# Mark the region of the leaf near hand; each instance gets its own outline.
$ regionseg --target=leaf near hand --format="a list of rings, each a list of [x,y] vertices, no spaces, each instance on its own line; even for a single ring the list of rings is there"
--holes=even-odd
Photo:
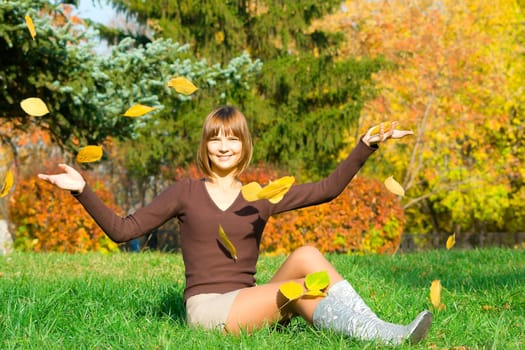
[[[381,125],[383,125],[383,131],[384,133],[389,132],[392,126],[392,123],[381,123],[381,124],[374,127],[373,128],[370,133],[370,136],[378,135],[381,129]]]
[[[404,196],[405,192],[405,191],[401,185],[392,177],[394,176],[390,176],[384,180],[384,183],[387,189],[391,192],[395,194],[400,196]]]
[[[21,107],[28,115],[33,116],[40,117],[48,113],[49,113],[49,111],[45,103],[39,98],[35,97],[30,97],[32,98],[27,98],[21,101],[20,104]]]
[[[169,79],[168,86],[169,86],[173,88],[178,92],[185,95],[190,95],[194,93],[198,89],[195,85],[185,78],[183,77],[177,77],[170,80]]]
[[[36,36],[36,32],[34,24],[30,16],[28,15],[25,16],[25,21],[31,36],[33,40],[34,40]]]
[[[223,228],[220,224],[219,226],[219,237],[221,242],[224,246],[230,253],[230,254],[235,262],[236,262],[238,258],[237,256],[237,252],[236,248],[229,238],[228,237]]]
[[[144,115],[158,108],[152,107],[140,104],[136,104],[132,106],[123,114],[123,116],[130,117],[139,117]]]
[[[453,234],[449,236],[446,242],[446,249],[449,250],[454,246],[456,242],[455,237],[455,233],[453,233]]]
[[[86,163],[98,161],[102,157],[103,153],[102,147],[100,146],[90,145],[82,148],[77,155],[76,160],[80,163]]]
[[[294,281],[291,281],[281,284],[279,289],[282,294],[290,301],[295,300],[303,296],[304,292],[303,291],[303,287],[298,283]]]
[[[1,198],[7,195],[9,191],[12,187],[14,183],[14,178],[12,173],[11,170],[8,170],[6,174],[5,178],[1,187],[0,194],[0,198]]]
[[[306,288],[310,291],[320,291],[328,287],[330,280],[327,271],[318,271],[320,272],[315,272],[308,274],[305,278],[305,284]]]

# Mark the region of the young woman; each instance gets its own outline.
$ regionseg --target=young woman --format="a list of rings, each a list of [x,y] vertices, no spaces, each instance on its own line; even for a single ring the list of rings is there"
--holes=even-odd
[[[407,326],[388,323],[379,319],[368,307],[348,282],[333,267],[315,247],[307,246],[298,249],[291,254],[267,284],[259,285],[255,283],[256,264],[259,253],[259,245],[265,224],[271,215],[286,211],[327,202],[340,194],[372,153],[377,149],[379,143],[391,138],[397,139],[413,133],[409,131],[395,130],[395,122],[385,131],[381,123],[378,133],[372,133],[373,127],[365,134],[350,155],[326,178],[314,183],[294,184],[280,202],[273,204],[266,199],[248,202],[242,195],[238,176],[249,164],[252,154],[252,143],[245,116],[234,107],[224,106],[210,113],[204,123],[197,158],[198,164],[205,176],[201,179],[186,179],[175,182],[148,205],[125,217],[118,216],[97,197],[79,173],[70,166],[61,163],[64,173],[50,175],[38,174],[40,178],[72,193],[111,239],[117,242],[125,242],[145,234],[172,218],[177,218],[180,224],[181,241],[186,281],[184,295],[188,324],[210,328],[220,328],[227,332],[237,333],[241,330],[250,331],[268,324],[287,320],[298,315],[319,328],[329,329],[362,339],[398,344],[406,340],[416,342],[425,337],[433,318],[430,312],[423,311]],[[287,301],[278,290],[283,282],[296,281],[303,284],[306,274],[327,270],[330,280],[326,297],[302,298],[285,305]],[[238,251],[238,256],[234,259],[218,238],[220,225]]]

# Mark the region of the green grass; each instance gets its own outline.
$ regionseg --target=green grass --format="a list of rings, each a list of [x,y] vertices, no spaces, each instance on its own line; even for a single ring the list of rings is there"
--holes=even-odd
[[[189,329],[184,322],[184,307],[181,297],[183,289],[183,267],[180,255],[156,253],[102,255],[98,254],[71,255],[14,253],[8,256],[0,256],[0,349],[319,349],[376,349],[378,344],[357,341],[326,332],[317,331],[300,319],[296,319],[287,327],[267,327],[250,335],[224,336],[217,332]],[[495,249],[469,250],[445,250],[387,256],[328,256],[341,273],[346,276],[379,316],[392,322],[407,323],[421,310],[430,308],[429,289],[432,280],[440,279],[443,285],[442,300],[447,309],[434,312],[434,322],[427,338],[422,344],[401,346],[408,349],[525,349],[525,250]],[[262,257],[259,264],[258,283],[266,282],[284,258],[280,257]]]

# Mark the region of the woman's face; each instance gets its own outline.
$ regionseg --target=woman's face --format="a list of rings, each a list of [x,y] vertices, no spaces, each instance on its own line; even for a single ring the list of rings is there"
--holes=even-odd
[[[227,173],[235,170],[242,156],[242,143],[240,139],[232,134],[227,136],[225,134],[223,130],[221,130],[218,135],[213,137],[208,140],[207,145],[208,157],[211,163],[211,167],[214,172],[221,174]]]

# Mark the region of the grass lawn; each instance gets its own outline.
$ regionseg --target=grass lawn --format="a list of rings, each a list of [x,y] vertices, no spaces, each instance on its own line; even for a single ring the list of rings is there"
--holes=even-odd
[[[81,254],[73,255],[49,253],[45,254],[15,253],[0,257],[0,349],[344,349],[367,349],[384,348],[377,344],[345,338],[329,332],[318,331],[298,318],[286,327],[267,327],[250,335],[224,336],[217,332],[189,329],[184,322],[184,306],[181,297],[184,285],[182,258],[178,254],[155,253]],[[491,248],[480,250],[444,250],[388,256],[361,256],[331,255],[327,256],[343,275],[347,277],[376,313],[383,318],[396,323],[408,323],[420,310],[431,308],[429,290],[432,280],[440,279],[443,286],[441,298],[447,308],[434,312],[434,323],[424,343],[412,346],[406,344],[398,348],[416,349],[525,349],[525,250]],[[280,257],[261,257],[259,264],[258,283],[268,280],[284,258]]]

